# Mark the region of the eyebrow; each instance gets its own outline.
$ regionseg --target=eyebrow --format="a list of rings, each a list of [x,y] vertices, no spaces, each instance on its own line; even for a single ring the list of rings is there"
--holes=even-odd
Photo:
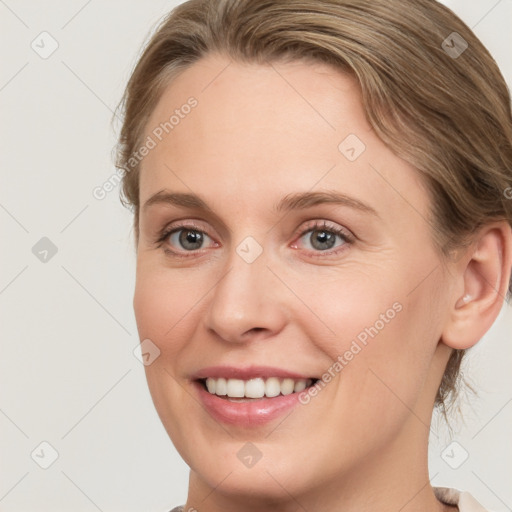
[[[283,197],[278,203],[274,205],[273,211],[277,213],[294,210],[301,210],[322,204],[334,204],[348,207],[379,217],[378,213],[371,207],[365,203],[355,198],[336,191],[323,191],[321,192],[301,192],[289,194]],[[203,210],[210,213],[214,213],[205,201],[197,195],[192,193],[183,193],[171,192],[167,190],[161,190],[150,197],[143,205],[143,211],[147,210],[150,206],[159,204]]]

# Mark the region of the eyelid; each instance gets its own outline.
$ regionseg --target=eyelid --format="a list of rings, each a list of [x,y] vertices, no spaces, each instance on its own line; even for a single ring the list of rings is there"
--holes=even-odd
[[[354,241],[355,237],[348,229],[325,220],[314,219],[314,220],[309,221],[304,225],[302,225],[298,228],[293,236],[302,236],[309,231],[325,229],[323,230],[334,232],[338,234],[343,235],[347,240]]]
[[[157,232],[158,242],[163,240],[173,232],[178,231],[182,229],[187,229],[195,230],[202,233],[206,234],[209,236],[205,228],[196,222],[195,218],[191,220],[177,220],[165,225],[164,227]]]

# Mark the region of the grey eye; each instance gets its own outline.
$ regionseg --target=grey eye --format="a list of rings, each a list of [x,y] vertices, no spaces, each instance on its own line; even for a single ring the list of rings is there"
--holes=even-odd
[[[182,228],[174,232],[170,235],[169,239],[172,245],[182,248],[186,250],[191,251],[200,249],[204,242],[205,238],[209,238],[206,234],[200,231],[193,229]]]
[[[345,236],[332,230],[321,228],[313,228],[315,229],[310,229],[302,235],[303,245],[306,249],[311,249],[317,251],[324,251],[332,249],[335,247],[344,245],[347,241]],[[338,239],[342,242],[336,245],[336,239]]]

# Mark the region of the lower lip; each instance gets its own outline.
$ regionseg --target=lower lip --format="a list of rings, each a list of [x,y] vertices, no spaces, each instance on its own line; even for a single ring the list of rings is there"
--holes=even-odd
[[[300,393],[292,393],[288,395],[281,395],[271,398],[263,398],[245,402],[233,402],[210,393],[204,388],[201,382],[193,381],[202,403],[213,418],[224,423],[245,427],[252,427],[265,424],[283,415],[299,404],[299,397]]]

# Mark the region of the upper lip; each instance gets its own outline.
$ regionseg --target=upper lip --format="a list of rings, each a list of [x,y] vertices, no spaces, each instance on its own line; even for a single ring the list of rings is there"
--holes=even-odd
[[[213,366],[203,368],[192,375],[192,379],[196,380],[208,378],[228,378],[247,380],[254,378],[259,378],[266,379],[272,377],[302,379],[317,378],[310,375],[306,375],[296,372],[274,367],[264,366],[252,366],[245,367],[223,366]]]

